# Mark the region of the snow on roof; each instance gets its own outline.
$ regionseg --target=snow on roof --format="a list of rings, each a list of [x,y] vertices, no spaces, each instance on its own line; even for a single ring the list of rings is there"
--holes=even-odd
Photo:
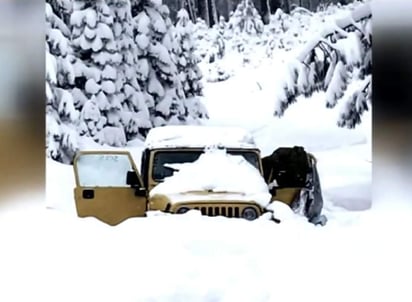
[[[154,128],[149,131],[145,143],[145,147],[149,149],[171,147],[197,147],[220,146],[230,148],[256,148],[254,140],[251,134],[244,129],[235,127],[202,126],[167,126]]]
[[[195,191],[207,191],[216,193],[207,197],[209,201],[214,198],[221,200],[245,200],[254,201],[264,207],[270,202],[271,196],[268,191],[268,187],[259,171],[244,158],[240,156],[229,155],[226,150],[214,149],[210,149],[200,155],[199,159],[191,163],[173,164],[173,168],[177,170],[172,176],[165,178],[163,182],[159,184],[151,190],[150,196],[161,194],[169,196],[171,202],[181,202],[188,198],[183,194]],[[203,199],[199,196],[193,196],[192,194],[191,198],[197,200]],[[228,194],[219,195],[219,192],[228,192]]]

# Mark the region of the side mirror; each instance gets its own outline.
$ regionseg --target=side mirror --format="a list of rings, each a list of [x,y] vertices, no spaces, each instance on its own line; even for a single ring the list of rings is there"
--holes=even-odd
[[[127,174],[126,180],[126,184],[131,186],[134,187],[138,186],[139,184],[139,180],[136,172],[134,171],[128,171]]]
[[[273,196],[276,196],[277,192],[277,189],[278,185],[276,179],[275,179],[270,183],[268,185],[268,189],[269,193]]]
[[[140,186],[141,185],[137,174],[135,171],[128,171],[127,174],[126,180],[126,184],[131,186],[131,187],[135,189],[135,196],[139,196],[143,197],[146,196],[146,190],[145,188]]]

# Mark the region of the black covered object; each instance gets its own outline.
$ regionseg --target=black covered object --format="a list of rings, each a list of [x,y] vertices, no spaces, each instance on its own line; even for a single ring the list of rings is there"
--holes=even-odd
[[[308,156],[303,147],[297,146],[292,148],[288,147],[277,148],[270,156],[262,158],[263,171],[265,180],[268,184],[276,180],[277,183],[277,187],[304,187],[306,183],[307,174],[311,171],[311,167]]]
[[[323,199],[321,185],[315,159],[310,155],[307,154],[303,147],[296,146],[292,148],[285,147],[276,149],[270,156],[262,158],[263,173],[266,182],[269,184],[276,180],[277,184],[276,188],[298,187],[302,188],[299,198],[292,204],[292,209],[300,212],[299,209],[302,209],[302,214],[312,223],[318,225],[325,225],[327,220],[325,216],[321,214],[323,206]]]

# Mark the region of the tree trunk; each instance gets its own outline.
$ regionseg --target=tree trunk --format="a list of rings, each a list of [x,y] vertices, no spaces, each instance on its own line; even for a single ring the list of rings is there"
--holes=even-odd
[[[266,24],[269,24],[270,20],[271,11],[270,0],[266,0],[267,12],[265,16],[266,22]]]
[[[226,0],[228,9],[228,19],[230,15],[230,13],[234,10],[234,6],[232,0]]]
[[[203,7],[204,5],[203,10],[204,8],[203,15],[204,21],[205,21],[208,27],[210,27],[209,10],[209,1],[207,0],[203,0]]]
[[[283,9],[285,13],[289,14],[290,12],[290,4],[289,0],[283,0]]]
[[[195,23],[196,21],[196,16],[193,3],[192,0],[186,0],[187,2],[187,4],[189,16],[192,22]]]
[[[211,18],[212,18],[210,26],[215,25],[213,24],[218,24],[218,19],[216,5],[216,0],[209,0],[211,12]]]

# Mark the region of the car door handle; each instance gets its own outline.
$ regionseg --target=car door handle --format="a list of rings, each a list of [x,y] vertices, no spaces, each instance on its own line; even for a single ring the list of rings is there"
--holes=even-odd
[[[83,189],[82,195],[83,199],[94,199],[94,190],[88,189],[84,190]]]

